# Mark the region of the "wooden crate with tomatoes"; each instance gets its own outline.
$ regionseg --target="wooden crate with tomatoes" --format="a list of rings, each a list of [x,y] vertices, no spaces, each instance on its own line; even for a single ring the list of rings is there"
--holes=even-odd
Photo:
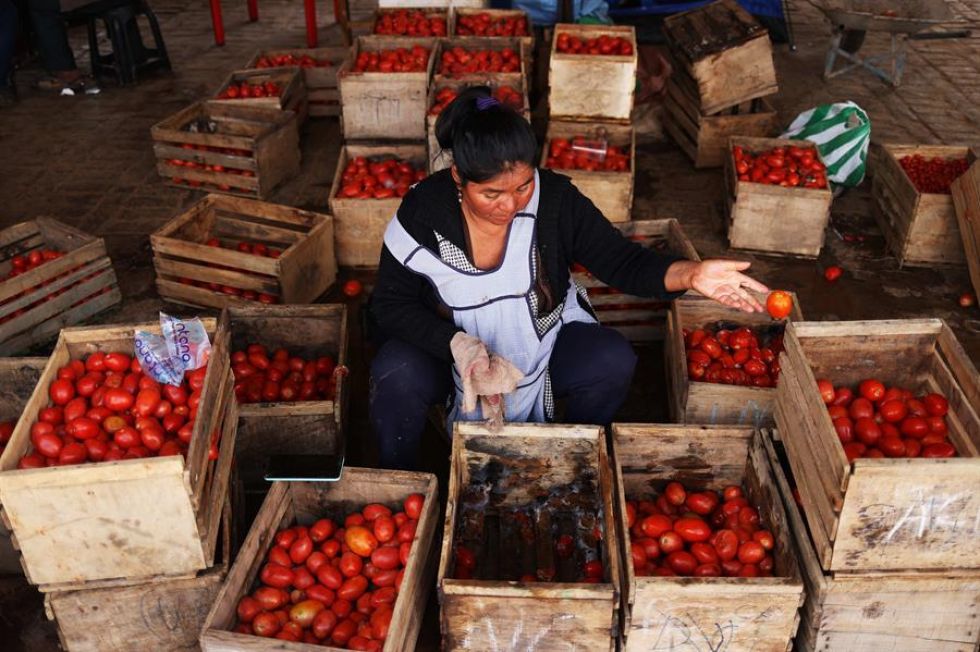
[[[709,115],[753,99],[771,95],[779,91],[768,30],[734,0],[721,0],[693,10],[674,15],[664,20],[664,35],[677,67],[694,80],[698,105],[703,113]]]
[[[732,248],[809,258],[817,257],[824,243],[825,231],[829,223],[833,194],[826,181],[826,171],[816,146],[808,141],[732,136],[729,151],[725,157],[725,174],[728,215],[728,237]]]
[[[606,455],[606,440],[601,427],[527,424],[505,425],[501,432],[491,433],[481,424],[457,422],[454,427],[448,501],[438,578],[443,645],[444,649],[489,650],[506,640],[508,649],[533,649],[543,641],[560,639],[578,650],[615,650],[620,605],[621,559],[613,502],[613,480]]]
[[[448,8],[453,7],[466,7],[477,8],[489,6],[489,0],[376,0],[376,6],[383,8],[429,8],[436,7],[440,8],[444,7]]]
[[[199,188],[206,191],[261,198],[267,197],[278,184],[300,173],[300,153],[296,114],[263,107],[241,106],[230,103],[198,102],[154,125],[151,130],[159,174],[169,186]]]
[[[130,652],[135,649],[160,650],[196,649],[204,621],[225,578],[233,556],[231,534],[231,504],[226,499],[219,536],[220,541],[213,565],[193,577],[182,579],[159,578],[140,585],[46,593],[44,604],[47,617],[55,622],[61,648],[67,652]]]
[[[517,81],[514,86],[493,80],[478,83],[456,80],[434,81],[429,91],[426,121],[429,172],[432,173],[451,166],[452,162],[452,152],[443,150],[439,147],[435,132],[435,126],[441,112],[462,90],[475,85],[485,85],[489,87],[493,95],[498,101],[515,109],[530,122],[530,111],[526,86],[523,81]]]
[[[667,83],[667,94],[664,100],[664,128],[694,163],[695,168],[722,167],[727,156],[730,136],[745,136],[768,137],[777,129],[777,112],[766,98],[758,98],[741,103],[712,114],[705,114],[700,107],[693,81],[682,70],[674,69]]]
[[[792,475],[785,460],[785,447],[777,434],[762,437],[772,466],[776,486],[781,495],[788,519],[788,526],[797,547],[806,593],[795,648],[801,652],[815,652],[823,650],[904,650],[918,652],[963,652],[976,649],[980,639],[980,629],[975,625],[980,614],[980,571],[959,569],[886,573],[864,572],[827,572],[822,567],[816,545],[808,530],[802,510],[795,499]]]
[[[896,571],[980,568],[980,550],[976,545],[976,519],[980,509],[980,457],[980,375],[949,327],[939,319],[833,322],[790,322],[785,331],[775,417],[785,444],[819,560],[824,570],[839,572]]]
[[[951,185],[951,191],[954,203],[954,207],[961,236],[975,296],[980,296],[980,162],[974,162],[966,173],[954,181]]]
[[[347,366],[347,310],[344,304],[231,307],[224,310],[220,319],[221,326],[229,331],[231,339],[231,368],[234,376],[239,419],[236,447],[236,462],[240,479],[247,485],[263,482],[262,472],[270,455],[285,454],[314,454],[331,455],[343,452],[348,395]],[[286,362],[286,373],[279,365]]]
[[[334,225],[331,216],[258,201],[212,194],[207,196],[150,235],[158,294],[166,300],[185,305],[218,308],[266,303],[311,303],[334,283],[337,269],[334,253]]]
[[[664,338],[666,317],[669,302],[629,295],[609,286],[579,264],[572,269],[572,279],[587,292],[589,300],[600,323],[618,330],[633,342],[649,342]],[[677,220],[671,218],[667,219],[622,222],[613,225],[626,237],[660,253],[676,255],[691,260],[700,261],[699,255]]]
[[[0,358],[0,456],[9,441],[22,410],[33,392],[35,386],[47,362],[47,358]],[[10,532],[0,519],[0,575],[19,574],[23,572],[18,555],[10,540]]]
[[[415,8],[400,7],[396,8],[379,8],[374,12],[369,35],[383,37],[429,39],[433,46],[437,39],[447,38],[449,31],[450,13],[449,9],[428,6]]]
[[[329,203],[335,222],[335,246],[338,263],[342,266],[376,268],[380,259],[385,231],[389,222],[395,215],[408,186],[424,177],[427,166],[426,144],[363,145],[347,144],[341,150],[331,190]],[[396,161],[397,172],[393,174],[391,160]],[[395,189],[388,188],[388,180],[395,182]],[[409,183],[408,178],[413,175],[413,180]]]
[[[613,466],[616,477],[618,527],[623,534],[621,539],[625,581],[624,587],[623,650],[683,649],[692,632],[707,632],[713,642],[729,649],[789,650],[799,622],[798,609],[803,601],[803,582],[788,521],[760,435],[753,427],[613,424]],[[732,525],[752,534],[748,543],[741,542]]]
[[[78,324],[119,303],[121,299],[116,276],[106,250],[104,241],[53,219],[42,217],[16,224],[0,231],[0,356],[19,353],[55,338],[62,327]]]
[[[520,39],[511,38],[461,37],[441,40],[436,47],[433,68],[433,83],[438,84],[448,81],[462,81],[477,84],[495,83],[514,87],[527,81],[527,74],[525,67],[526,54],[524,44]]]
[[[902,266],[932,266],[936,264],[963,264],[966,260],[964,245],[950,192],[950,182],[965,172],[975,158],[968,146],[941,146],[884,144],[873,161],[872,195],[877,207],[875,215],[889,247]]]
[[[283,111],[291,111],[295,113],[300,124],[304,122],[308,113],[306,89],[301,72],[295,67],[278,67],[263,69],[252,69],[233,71],[223,82],[211,101],[218,104],[249,105]]]
[[[350,60],[344,63],[337,74],[342,106],[342,125],[345,140],[379,139],[384,140],[424,140],[427,92],[435,60],[433,40],[402,37],[373,36],[357,38],[351,50]],[[393,72],[396,66],[405,66],[405,71]]]
[[[631,220],[635,167],[635,134],[632,126],[612,123],[572,122],[550,121],[548,127],[540,167],[554,170],[569,177],[582,194],[589,198],[611,223],[624,222]]]
[[[439,512],[438,482],[432,474],[347,467],[338,482],[276,482],[269,491],[205,622],[200,641],[204,652],[239,650],[310,650],[312,642],[334,651],[346,647],[391,651],[415,649],[438,558],[435,537]],[[306,587],[306,600],[290,607],[287,590],[295,587],[294,581]],[[291,618],[282,625],[271,612],[282,604]],[[348,616],[353,611],[364,614],[363,629]],[[378,547],[378,537],[399,545]],[[341,540],[350,548],[348,554],[340,555]],[[338,558],[345,577],[329,560]],[[273,568],[287,560],[293,568]],[[284,640],[271,638],[285,632]]]
[[[320,117],[339,116],[341,111],[340,98],[337,82],[337,73],[340,66],[349,58],[349,47],[323,47],[311,48],[264,50],[256,53],[247,64],[246,69],[264,69],[290,67],[299,67],[306,90],[309,117]]]
[[[760,427],[772,426],[776,395],[775,386],[779,373],[778,359],[785,323],[773,319],[766,313],[745,313],[699,296],[686,296],[672,302],[667,321],[667,338],[664,352],[671,417],[674,422],[693,424],[733,424]],[[792,319],[798,321],[804,319],[797,299],[793,294]],[[723,374],[724,368],[745,371],[745,376]],[[722,369],[708,371],[715,360],[721,360]],[[726,356],[733,358],[729,367],[724,367]],[[759,297],[764,305],[766,297]]]
[[[469,38],[517,39],[521,46],[527,85],[533,84],[534,59],[534,33],[532,24],[526,12],[519,9],[479,8],[454,5],[451,10],[449,28],[450,38],[464,41]]]
[[[131,358],[137,332],[161,333],[160,323],[64,329],[0,459],[0,512],[20,553],[27,580],[46,592],[130,585],[162,577],[188,577],[212,565],[234,451],[237,417],[227,351],[227,334],[216,332],[216,320],[202,320],[213,344],[209,365],[187,373],[180,388],[166,389],[133,371],[140,364]],[[124,364],[132,379],[118,388],[94,373],[116,372]],[[54,428],[59,419],[75,441],[64,441]],[[91,400],[102,400],[102,406],[90,407]],[[189,417],[177,409],[186,406]],[[137,414],[142,421],[129,424]]]
[[[549,66],[549,100],[550,120],[612,121],[628,125],[632,114],[637,70],[637,46],[635,28],[631,26],[559,24],[554,27]],[[585,80],[589,83],[587,88],[582,87]]]

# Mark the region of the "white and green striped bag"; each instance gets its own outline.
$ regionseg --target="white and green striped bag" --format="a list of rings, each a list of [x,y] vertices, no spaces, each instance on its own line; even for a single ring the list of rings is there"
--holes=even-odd
[[[835,186],[854,187],[860,184],[864,178],[871,131],[871,124],[867,113],[852,101],[820,106],[800,114],[780,137],[807,140],[815,143],[827,168],[827,178]]]

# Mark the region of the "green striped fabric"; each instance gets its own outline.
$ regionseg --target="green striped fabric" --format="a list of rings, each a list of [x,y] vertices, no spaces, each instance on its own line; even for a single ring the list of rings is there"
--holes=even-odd
[[[820,106],[800,114],[780,137],[812,141],[816,144],[827,168],[827,177],[831,183],[838,186],[855,187],[861,183],[865,175],[867,155],[870,141],[871,123],[866,112],[852,101]]]

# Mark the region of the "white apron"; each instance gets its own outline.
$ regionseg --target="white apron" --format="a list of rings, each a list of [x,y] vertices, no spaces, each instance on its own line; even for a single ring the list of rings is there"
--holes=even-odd
[[[498,267],[484,271],[476,269],[459,249],[437,234],[441,255],[437,255],[417,242],[402,226],[397,217],[392,219],[386,230],[384,242],[393,256],[407,268],[430,281],[444,304],[451,310],[455,324],[468,334],[481,340],[490,352],[505,358],[524,374],[515,391],[505,396],[505,420],[511,422],[541,422],[551,419],[553,412],[548,365],[554,345],[562,324],[572,322],[594,323],[595,319],[578,305],[576,284],[572,280],[564,299],[550,315],[536,315],[537,298],[534,286],[536,261],[536,218],[541,184],[536,171],[534,192],[525,209],[517,213],[509,228],[503,259]],[[448,417],[449,422],[484,420],[479,403],[473,412],[464,413],[462,406],[462,384],[458,369],[453,365],[453,378],[456,389],[454,406]]]

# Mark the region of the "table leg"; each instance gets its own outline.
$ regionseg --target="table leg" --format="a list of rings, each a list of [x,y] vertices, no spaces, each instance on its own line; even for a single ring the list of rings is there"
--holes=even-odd
[[[255,22],[259,20],[258,11],[258,7],[257,0],[247,0],[248,15],[250,22]]]
[[[212,22],[215,44],[222,47],[225,43],[225,35],[220,0],[210,0],[210,7]]]
[[[304,0],[304,5],[306,25],[307,48],[316,48],[318,43],[316,17],[316,7],[315,0]]]

